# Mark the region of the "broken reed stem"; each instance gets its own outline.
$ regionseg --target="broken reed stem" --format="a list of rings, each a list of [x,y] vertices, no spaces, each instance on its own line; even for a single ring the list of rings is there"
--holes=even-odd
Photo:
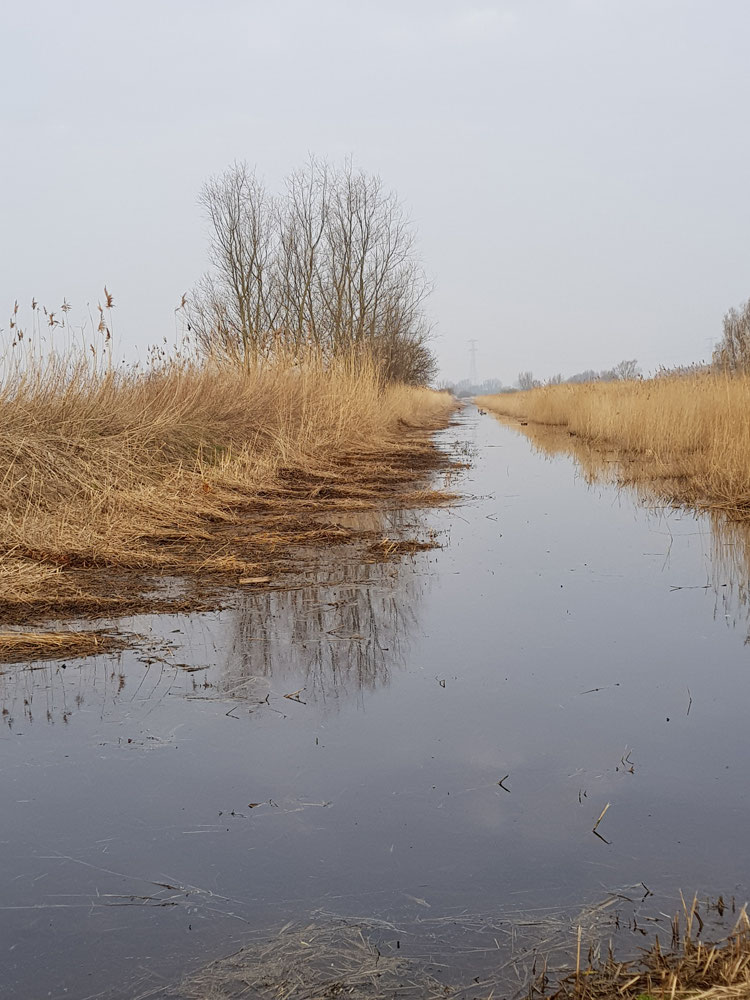
[[[592,832],[596,832],[599,825],[610,807],[611,803],[607,803],[601,812],[599,816],[594,825]]]

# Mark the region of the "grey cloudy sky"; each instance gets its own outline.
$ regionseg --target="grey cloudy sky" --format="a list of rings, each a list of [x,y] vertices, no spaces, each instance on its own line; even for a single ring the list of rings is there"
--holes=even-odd
[[[203,180],[236,159],[247,159],[274,187],[311,152],[336,161],[348,155],[398,191],[417,223],[424,263],[436,286],[430,303],[444,375],[457,379],[468,374],[468,337],[478,340],[480,374],[512,381],[521,368],[543,375],[604,367],[624,357],[637,357],[647,369],[705,358],[727,308],[750,296],[750,140],[749,3],[745,0],[278,0],[78,0],[0,0],[0,125],[0,315],[34,295],[49,304],[95,302],[105,281],[116,296],[118,336],[124,351],[174,333],[174,306],[206,267],[206,231],[196,199]]]

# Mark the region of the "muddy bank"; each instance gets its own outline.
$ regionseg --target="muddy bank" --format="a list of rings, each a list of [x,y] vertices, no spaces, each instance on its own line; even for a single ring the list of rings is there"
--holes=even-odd
[[[155,567],[109,564],[106,559],[66,559],[63,566],[51,561],[42,585],[26,594],[0,575],[0,617],[6,630],[0,633],[0,662],[11,662],[16,648],[20,658],[51,659],[57,654],[70,658],[96,652],[96,642],[111,649],[128,638],[113,639],[109,631],[71,625],[71,620],[92,622],[135,615],[209,612],[232,602],[237,589],[283,589],[303,586],[319,565],[326,563],[328,550],[344,550],[342,562],[356,557],[364,561],[387,560],[436,545],[428,535],[393,537],[383,530],[378,511],[408,510],[453,503],[458,497],[449,487],[453,477],[466,463],[447,448],[438,448],[431,437],[435,428],[409,429],[392,451],[345,455],[316,473],[291,468],[287,477],[279,473],[280,484],[257,493],[240,490],[225,499],[220,516],[196,514],[190,522],[146,539],[153,550]],[[24,559],[45,558],[38,553],[26,552]]]
[[[0,462],[4,469],[4,486],[0,496],[0,616],[5,623],[30,625],[47,619],[160,612],[188,612],[218,606],[220,589],[297,571],[300,549],[359,540],[339,523],[341,512],[370,510],[381,504],[406,507],[441,502],[423,483],[432,471],[450,466],[450,459],[435,448],[431,432],[446,426],[458,404],[449,393],[382,381],[377,368],[361,359],[324,362],[320,356],[238,368],[182,358],[167,358],[143,371],[125,366],[104,370],[74,354],[67,360],[29,361],[33,377],[25,378],[23,367],[9,371],[0,394]]]

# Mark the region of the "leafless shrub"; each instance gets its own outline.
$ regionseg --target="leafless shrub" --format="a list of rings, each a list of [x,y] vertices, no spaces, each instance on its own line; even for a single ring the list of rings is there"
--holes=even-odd
[[[629,360],[623,360],[614,365],[611,371],[613,380],[625,380],[638,378],[641,373],[641,371],[636,358]]]
[[[541,383],[535,379],[532,371],[524,371],[519,373],[517,380],[519,389],[524,391],[539,387]]]
[[[600,373],[594,370],[590,369],[574,374],[567,379],[567,383],[580,383],[593,381],[597,381],[600,377]]]

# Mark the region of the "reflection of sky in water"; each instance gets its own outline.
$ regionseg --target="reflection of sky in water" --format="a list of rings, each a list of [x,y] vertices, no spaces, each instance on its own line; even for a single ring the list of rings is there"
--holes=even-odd
[[[745,535],[738,528],[712,534],[710,518],[640,509],[629,493],[581,478],[565,455],[545,460],[519,435],[470,411],[456,435],[475,437],[480,452],[464,483],[470,504],[405,517],[442,530],[446,548],[397,563],[361,565],[332,549],[318,585],[284,593],[243,593],[234,607],[213,615],[138,620],[125,625],[147,637],[139,648],[112,658],[6,669],[0,677],[2,826],[0,939],[10,943],[9,989],[19,996],[54,991],[88,996],[118,983],[154,983],[187,964],[231,950],[249,929],[322,910],[401,923],[458,912],[503,914],[582,905],[643,881],[655,894],[643,906],[672,913],[680,889],[744,897],[749,860],[746,719],[750,680],[744,636],[747,568]],[[600,830],[610,845],[592,836],[592,825],[609,802]],[[372,527],[391,536],[395,525]]]

